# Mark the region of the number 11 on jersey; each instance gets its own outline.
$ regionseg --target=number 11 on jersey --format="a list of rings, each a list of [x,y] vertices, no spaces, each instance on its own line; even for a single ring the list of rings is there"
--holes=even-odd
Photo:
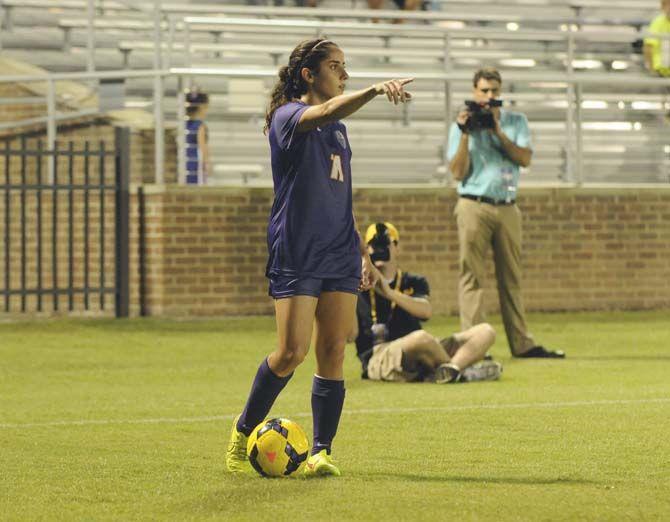
[[[336,154],[331,154],[332,165],[330,178],[344,183],[344,178],[342,166],[341,161],[341,157]]]

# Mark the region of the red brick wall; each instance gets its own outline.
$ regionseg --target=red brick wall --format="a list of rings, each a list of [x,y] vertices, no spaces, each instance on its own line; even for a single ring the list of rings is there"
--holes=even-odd
[[[658,308],[670,306],[670,189],[625,188],[621,189],[523,189],[520,201],[524,223],[524,293],[528,310],[588,310]],[[271,189],[234,189],[169,186],[150,188],[147,195],[148,223],[148,307],[152,314],[182,317],[272,313],[272,306],[263,274],[266,260],[265,229],[272,198]],[[456,198],[452,190],[363,189],[355,191],[355,211],[361,228],[377,220],[390,220],[400,229],[402,265],[405,269],[425,274],[431,284],[435,313],[457,314],[456,284],[458,269],[458,244],[453,215]],[[492,264],[490,264],[486,301],[489,311],[497,310]]]
[[[267,295],[264,273],[266,258],[265,230],[272,195],[269,189],[233,189],[169,186],[164,188],[147,186],[146,204],[147,214],[147,308],[152,315],[186,316],[213,316],[268,313],[272,312],[272,304]]]
[[[661,308],[670,307],[670,188],[630,188],[615,189],[522,189],[520,201],[524,222],[524,293],[528,310],[581,310]],[[146,185],[146,307],[148,314],[183,317],[272,313],[264,271],[266,259],[265,230],[273,193],[270,189],[190,187]],[[356,189],[354,208],[361,228],[379,220],[391,221],[401,230],[401,263],[406,270],[420,272],[429,278],[436,313],[457,314],[456,284],[458,271],[458,246],[453,214],[456,197],[452,189]],[[131,178],[136,184],[153,180],[153,133],[135,131],[131,137]],[[113,126],[93,120],[88,125],[59,129],[60,147],[72,139],[79,150],[87,139],[95,149],[101,140],[112,151],[114,142]],[[138,204],[135,186],[131,200],[131,313],[139,315],[139,237]],[[27,285],[34,288],[37,280],[36,197],[33,191],[26,195]],[[58,203],[58,279],[61,287],[67,279],[67,197],[62,193]],[[96,285],[99,275],[98,191],[90,192],[90,283]],[[82,285],[83,245],[83,200],[80,192],[75,198],[74,261],[76,286]],[[15,269],[20,261],[20,194],[14,191],[10,199],[10,261]],[[107,285],[113,284],[113,198],[110,194],[105,199]],[[48,191],[43,194],[43,235],[51,238],[51,196]],[[175,180],[174,139],[167,135],[166,180]],[[48,241],[43,250],[43,287],[51,286],[51,249]],[[489,262],[486,302],[490,312],[497,309],[492,266]],[[10,161],[10,182],[20,182],[20,159]],[[36,182],[36,162],[31,158],[26,165],[27,182]],[[0,238],[5,238],[5,197],[0,198]],[[83,180],[83,160],[77,157],[74,168],[75,183]],[[65,181],[67,161],[59,160],[59,180]],[[20,272],[11,270],[11,287],[20,285]],[[98,162],[91,160],[91,177],[98,180]],[[99,314],[97,297],[91,295],[91,313]],[[113,159],[106,162],[109,183],[113,178]],[[51,297],[43,298],[44,310],[51,310]],[[0,161],[0,180],[5,181],[5,163]],[[0,266],[4,272],[4,242],[0,254]],[[28,297],[28,309],[34,309],[36,298]],[[42,177],[46,181],[46,162],[42,163]],[[14,137],[10,145],[16,149],[20,143]],[[13,310],[21,299],[12,297]],[[31,148],[36,145],[33,137],[28,143]]]
[[[670,306],[670,189],[523,189],[520,201],[524,223],[524,293],[528,310],[584,310],[661,308]],[[266,256],[265,230],[273,193],[268,189],[188,187],[147,185],[146,190],[146,311],[151,315],[186,317],[272,313],[264,271]],[[378,220],[391,220],[401,231],[401,261],[404,269],[424,274],[430,281],[435,313],[457,314],[456,284],[458,271],[458,244],[453,215],[456,198],[452,189],[363,189],[355,191],[355,210],[361,229]],[[131,314],[139,315],[139,240],[138,201],[134,187],[131,202]],[[27,284],[33,288],[37,282],[36,197],[33,191],[26,196]],[[20,281],[20,195],[15,191],[10,200],[11,228],[10,252],[12,288],[17,288]],[[61,286],[67,281],[67,199],[64,193],[58,199],[58,279]],[[97,284],[99,273],[98,191],[90,192],[90,283]],[[83,198],[80,192],[75,198],[74,257],[75,285],[81,286],[83,261]],[[105,199],[107,285],[113,284],[113,199],[110,193]],[[46,190],[42,202],[44,237],[51,238],[51,194]],[[50,242],[43,247],[43,286],[52,286]],[[492,266],[490,262],[486,301],[489,311],[498,310]],[[4,198],[0,198],[0,237],[4,240]],[[11,160],[11,182],[18,182],[18,159]],[[28,161],[27,181],[35,181],[36,164]],[[82,159],[75,162],[75,181],[83,177]],[[95,136],[111,143],[113,136],[110,128]],[[97,297],[91,296],[91,313],[100,314]],[[43,299],[44,310],[51,310],[51,297]],[[35,309],[36,297],[28,297],[28,309]],[[144,164],[137,160],[132,169],[144,171]],[[92,178],[97,179],[97,162],[92,162]],[[19,297],[11,298],[14,311],[20,304]],[[109,176],[114,172],[111,158],[107,165]],[[65,173],[65,163],[62,159],[58,172]],[[4,180],[4,165],[0,165],[0,177]],[[0,255],[4,271],[4,247]],[[75,299],[80,309],[82,297]],[[67,300],[61,298],[61,311]]]

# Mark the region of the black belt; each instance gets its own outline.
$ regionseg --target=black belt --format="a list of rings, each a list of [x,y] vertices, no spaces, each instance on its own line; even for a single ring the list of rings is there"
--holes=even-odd
[[[461,194],[460,197],[468,199],[479,202],[497,206],[500,205],[511,205],[515,204],[515,200],[499,200],[491,198],[484,196],[478,196],[467,194]]]

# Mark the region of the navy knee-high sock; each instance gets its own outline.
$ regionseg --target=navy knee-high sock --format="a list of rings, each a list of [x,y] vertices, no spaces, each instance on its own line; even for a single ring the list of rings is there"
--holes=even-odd
[[[261,364],[254,379],[252,386],[245,408],[238,421],[237,425],[237,429],[246,435],[249,436],[254,428],[266,417],[280,392],[281,392],[293,375],[293,372],[285,377],[280,377],[274,374],[269,366],[266,358]]]
[[[311,403],[312,403],[314,442],[311,454],[313,455],[325,449],[330,455],[332,441],[337,431],[345,396],[344,380],[333,380],[325,379],[315,375],[313,382]]]

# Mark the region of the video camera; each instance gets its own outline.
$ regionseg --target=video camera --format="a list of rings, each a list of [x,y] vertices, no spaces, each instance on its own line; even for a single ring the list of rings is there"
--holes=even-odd
[[[375,234],[368,244],[373,250],[370,257],[373,262],[382,261],[388,261],[390,258],[390,254],[389,247],[392,240],[389,234],[389,231],[387,227],[384,223],[376,223],[376,230]]]
[[[465,103],[469,113],[469,117],[462,129],[466,132],[481,130],[493,129],[495,126],[495,119],[491,109],[503,106],[503,101],[499,99],[491,99],[484,105],[472,100],[466,100]]]

